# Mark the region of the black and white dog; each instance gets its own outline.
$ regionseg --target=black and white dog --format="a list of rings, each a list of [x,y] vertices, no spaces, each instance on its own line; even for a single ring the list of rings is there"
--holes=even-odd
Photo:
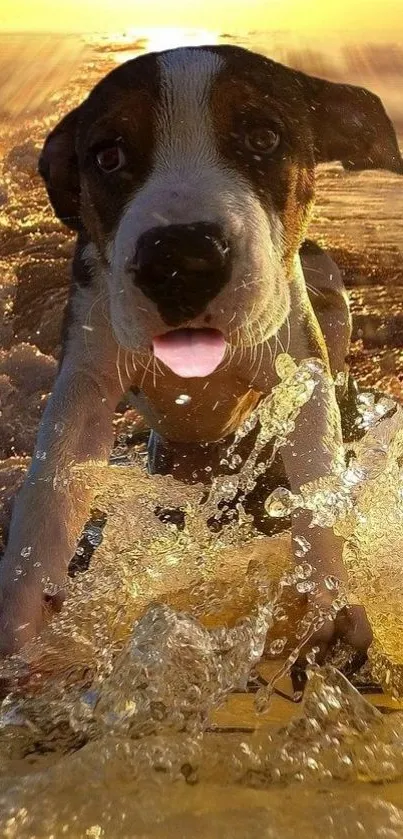
[[[159,470],[159,452],[174,451],[172,471],[185,481],[195,470],[203,444],[226,440],[278,381],[272,357],[277,340],[297,362],[316,356],[333,376],[344,369],[350,331],[348,304],[338,268],[318,247],[302,247],[314,198],[315,164],[339,160],[347,170],[381,168],[403,174],[403,164],[393,127],[378,97],[363,89],[316,79],[233,45],[178,49],[141,56],[116,68],[94,88],[84,102],[61,121],[46,140],[39,165],[55,213],[78,234],[63,356],[56,384],[43,418],[29,474],[15,504],[6,554],[0,565],[0,651],[7,655],[39,632],[43,618],[43,579],[61,586],[92,500],[68,473],[71,465],[108,459],[113,441],[112,418],[122,391],[133,388],[139,410],[154,431],[153,469]],[[342,457],[340,421],[332,378],[324,373],[314,398],[303,407],[282,457],[291,490],[327,474],[335,458]],[[318,587],[314,600],[326,606],[332,598],[323,581],[326,573],[344,579],[340,541],[330,528],[310,528],[310,513],[301,510],[293,528],[308,539]],[[372,636],[364,611],[354,605],[321,630],[319,641],[325,644],[341,633],[356,647],[366,649]],[[310,300],[306,280],[317,293]],[[191,398],[178,405],[184,392]]]

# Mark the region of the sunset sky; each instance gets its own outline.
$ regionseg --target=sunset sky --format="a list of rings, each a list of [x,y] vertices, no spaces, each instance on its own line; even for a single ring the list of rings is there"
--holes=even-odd
[[[205,29],[234,31],[278,29],[301,31],[320,29],[336,29],[353,30],[358,34],[360,30],[376,30],[403,31],[402,16],[403,0],[316,0],[141,0],[67,0],[67,2],[51,0],[1,0],[0,21],[0,31],[98,31],[103,30],[117,32],[126,27],[165,26],[200,27]]]

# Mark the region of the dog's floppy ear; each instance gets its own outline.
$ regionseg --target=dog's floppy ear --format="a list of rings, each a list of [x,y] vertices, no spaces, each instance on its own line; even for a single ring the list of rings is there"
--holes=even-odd
[[[50,201],[56,214],[66,226],[74,230],[80,230],[82,226],[80,218],[79,200],[80,196],[79,177],[75,144],[77,125],[80,107],[73,110],[62,119],[47,137],[38,162],[38,171],[44,180]]]
[[[302,82],[307,103],[310,111],[315,143],[316,162],[340,161],[346,170],[384,169],[403,175],[403,161],[398,145],[394,128],[378,96],[363,88],[345,84],[340,84],[306,76]]]

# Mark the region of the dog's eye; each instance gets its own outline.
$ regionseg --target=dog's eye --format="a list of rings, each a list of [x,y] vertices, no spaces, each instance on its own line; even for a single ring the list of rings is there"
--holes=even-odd
[[[250,151],[263,154],[272,153],[276,150],[280,142],[280,136],[279,132],[271,128],[256,128],[246,134],[244,139],[245,145]]]
[[[122,168],[126,161],[125,155],[121,147],[116,143],[111,143],[111,144],[97,151],[95,157],[97,165],[103,172],[108,173],[114,172]]]

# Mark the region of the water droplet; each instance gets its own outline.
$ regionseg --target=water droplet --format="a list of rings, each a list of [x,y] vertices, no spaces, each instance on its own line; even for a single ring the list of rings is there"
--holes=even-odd
[[[285,638],[279,638],[275,640],[270,644],[269,651],[271,655],[280,655],[283,651],[286,645],[287,639]]]
[[[62,586],[59,585],[50,581],[46,581],[44,585],[44,594],[50,597],[54,597],[56,595],[62,590]]]
[[[293,360],[289,355],[285,354],[281,354],[276,358],[275,366],[276,372],[280,379],[284,379],[293,376],[296,370],[297,370],[297,366]]]
[[[329,575],[324,578],[324,582],[327,589],[331,591],[334,590],[338,590],[340,586],[340,580],[336,578],[336,577],[332,575]]]
[[[288,619],[288,616],[283,606],[277,605],[273,610],[273,618],[277,621],[283,621]]]
[[[314,592],[317,588],[317,584],[313,581],[308,580],[304,580],[296,583],[296,588],[297,592],[301,594],[310,593]]]
[[[179,405],[184,405],[189,404],[192,398],[192,397],[186,394],[181,394],[175,399],[175,403]]]
[[[262,714],[266,713],[269,709],[271,700],[274,694],[274,689],[271,685],[261,689],[256,693],[254,705],[258,714]]]
[[[363,482],[367,478],[368,474],[368,470],[363,467],[359,467],[358,465],[350,465],[348,469],[343,473],[343,482],[348,486],[354,486]]]
[[[344,371],[339,371],[336,375],[334,381],[336,386],[339,387],[343,387],[347,384],[348,380],[348,375],[349,374]]]
[[[306,759],[306,764],[309,768],[317,771],[319,769],[319,765],[317,761],[313,758],[309,756]]]
[[[222,500],[230,500],[234,498],[238,490],[238,483],[235,477],[234,479],[227,479],[222,482],[220,487],[221,495]]]
[[[103,832],[101,826],[97,825],[93,825],[87,829],[86,832],[86,837],[88,837],[88,839],[101,839]]]
[[[311,576],[313,572],[313,568],[311,564],[307,562],[303,562],[295,567],[294,571],[297,577],[302,580],[307,579]]]
[[[306,360],[303,365],[304,369],[310,373],[317,374],[323,374],[325,371],[325,363],[318,358],[312,358]]]
[[[379,420],[395,407],[394,401],[387,397],[382,397],[375,403],[375,395],[371,393],[360,393],[357,397],[357,408],[360,416],[356,421],[357,426],[364,429],[371,428],[378,424]]]
[[[305,537],[297,535],[298,536],[293,537],[293,541],[295,541],[300,548],[294,552],[297,557],[302,557],[311,549],[311,545],[309,541]]]
[[[332,621],[336,619],[339,612],[347,606],[348,604],[347,596],[344,594],[339,594],[337,598],[333,601],[329,612],[327,617]]]
[[[316,657],[320,650],[319,646],[314,646],[306,655],[306,660],[308,664],[313,665],[316,663]]]
[[[300,496],[295,496],[287,489],[283,487],[279,487],[270,494],[265,503],[266,512],[271,516],[277,518],[288,516],[300,505]]]
[[[29,558],[31,554],[32,550],[32,547],[30,546],[24,546],[21,550],[21,556],[24,558]]]

